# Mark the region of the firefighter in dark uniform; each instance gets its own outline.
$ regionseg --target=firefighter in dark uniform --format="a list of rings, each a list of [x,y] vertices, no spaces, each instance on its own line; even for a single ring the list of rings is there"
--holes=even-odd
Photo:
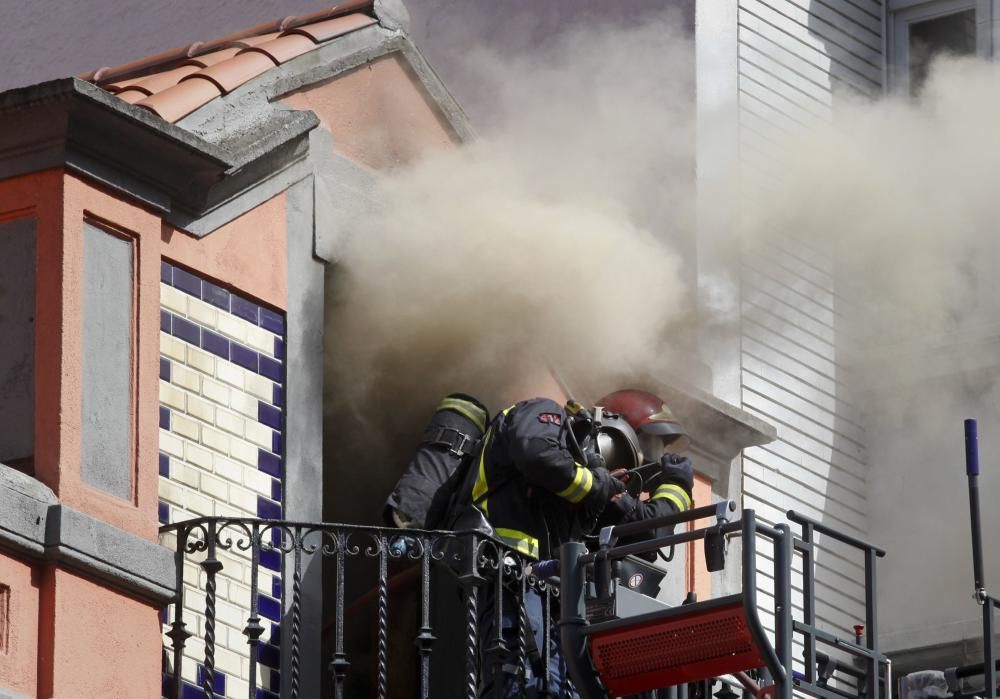
[[[544,560],[554,558],[563,542],[580,539],[598,525],[645,519],[691,508],[691,462],[664,454],[660,462],[659,484],[645,501],[627,493],[624,482],[611,474],[641,464],[640,441],[626,420],[611,414],[597,420],[595,437],[593,416],[584,417],[545,398],[525,400],[500,413],[491,423],[473,459],[460,498],[476,507],[490,524],[497,538],[531,559]],[[519,611],[512,595],[498,599],[489,589],[484,596],[481,635],[485,646],[495,635],[495,604],[502,604],[503,635],[510,657],[508,663],[485,657],[481,658],[480,696],[493,697],[497,683],[503,686],[503,697],[576,697],[566,685],[565,671],[558,645],[558,633],[549,634],[549,670],[530,662],[523,693],[518,685],[513,653],[516,648]],[[542,657],[544,613],[538,594],[529,591],[524,603],[538,657]]]

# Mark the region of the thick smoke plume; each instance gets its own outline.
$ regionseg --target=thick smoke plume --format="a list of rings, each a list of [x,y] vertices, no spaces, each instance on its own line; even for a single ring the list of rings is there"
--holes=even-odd
[[[680,258],[668,244],[675,231],[690,230],[693,177],[692,106],[693,50],[666,17],[629,29],[572,31],[537,52],[511,60],[483,53],[468,56],[466,67],[494,97],[496,106],[476,141],[453,151],[433,153],[386,176],[375,191],[376,210],[357,217],[340,267],[332,274],[328,337],[332,398],[338,410],[381,439],[387,429],[403,438],[415,420],[425,420],[439,395],[452,391],[474,392],[496,410],[502,401],[528,397],[512,395],[530,373],[537,377],[550,364],[566,374],[641,363],[663,351],[664,328],[685,315],[685,287],[680,278]]]
[[[844,303],[844,329],[857,333],[859,354],[848,359],[865,359],[865,353],[898,343],[953,338],[955,333],[974,331],[995,320],[1000,303],[986,286],[1000,258],[1000,245],[994,231],[1000,219],[1000,204],[994,172],[1000,156],[994,116],[1000,106],[1000,69],[979,60],[942,59],[935,63],[929,80],[916,99],[893,97],[874,102],[835,102],[833,122],[827,126],[813,125],[773,149],[773,161],[782,171],[779,180],[764,193],[746,188],[735,230],[745,246],[781,237],[802,239],[829,257],[837,271],[839,295]]]
[[[691,346],[700,326],[714,322],[706,310],[731,319],[740,309],[719,307],[695,312],[691,277],[683,266],[696,235],[695,199],[735,211],[730,226],[734,264],[738,252],[792,237],[818,250],[836,271],[837,363],[852,367],[902,344],[948,342],[960,333],[981,334],[1000,309],[989,283],[1000,256],[994,228],[1000,217],[993,171],[1000,155],[994,120],[1000,106],[1000,69],[974,61],[937,61],[918,100],[891,98],[861,103],[835,94],[832,123],[810,125],[767,146],[768,178],[735,160],[724,190],[695,192],[694,49],[675,17],[658,17],[629,28],[592,27],[567,33],[538,50],[502,60],[485,52],[468,56],[465,67],[496,104],[487,123],[476,124],[482,137],[451,152],[430,153],[381,179],[375,194],[376,210],[357,217],[341,263],[331,272],[328,325],[328,447],[333,459],[362,445],[366,461],[385,459],[386,478],[365,480],[369,502],[383,496],[439,395],[458,390],[477,394],[494,410],[525,395],[518,393],[548,364],[567,376],[657,372],[667,351],[679,344]],[[889,365],[892,372],[913,372],[903,357]]]

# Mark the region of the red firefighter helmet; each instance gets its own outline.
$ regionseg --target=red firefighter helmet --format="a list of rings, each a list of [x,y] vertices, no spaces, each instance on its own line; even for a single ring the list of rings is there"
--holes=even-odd
[[[678,422],[669,408],[661,398],[649,392],[633,389],[627,389],[612,392],[596,403],[609,412],[621,414],[638,435],[644,456],[648,461],[656,461],[669,446],[669,451],[682,451],[688,447],[690,441],[686,432]]]

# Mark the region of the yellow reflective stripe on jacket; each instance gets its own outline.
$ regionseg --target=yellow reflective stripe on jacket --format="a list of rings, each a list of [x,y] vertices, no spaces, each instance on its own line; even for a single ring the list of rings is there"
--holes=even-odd
[[[472,421],[481,432],[485,430],[485,424],[487,415],[484,410],[472,402],[452,397],[448,397],[439,402],[435,412],[447,409],[457,412]]]
[[[477,477],[471,494],[472,502],[475,503],[482,497],[482,501],[477,504],[488,517],[488,499],[483,496],[488,492],[489,488],[487,481],[485,467],[485,457],[492,435],[492,427],[486,432],[480,452]],[[506,415],[515,406],[512,406],[502,411],[502,415]]]
[[[497,527],[495,531],[498,538],[513,549],[533,558],[537,559],[539,556],[539,543],[538,539],[518,530]]]
[[[488,503],[486,498],[482,498],[482,502],[478,502],[488,491],[488,486],[485,469],[485,455],[488,448],[492,434],[492,429],[486,433],[480,453],[477,477],[472,490],[472,502],[477,503],[484,513],[488,515]]]
[[[692,505],[691,499],[687,492],[679,485],[671,483],[659,485],[650,500],[663,499],[668,499],[676,505],[678,511],[683,512],[689,510]]]
[[[588,469],[576,463],[576,469],[573,481],[564,489],[556,494],[574,504],[581,502],[591,491],[593,484],[593,473]]]

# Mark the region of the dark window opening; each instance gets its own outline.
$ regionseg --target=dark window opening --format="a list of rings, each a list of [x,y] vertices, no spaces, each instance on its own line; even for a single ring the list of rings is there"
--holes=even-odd
[[[34,220],[22,219],[0,223],[0,258],[4,263],[0,276],[0,373],[0,462],[33,476],[34,428],[34,386],[36,233]]]
[[[943,55],[960,56],[970,56],[976,54],[976,11],[971,9],[911,24],[909,28],[909,71],[911,96],[919,96],[926,80],[933,60]]]

